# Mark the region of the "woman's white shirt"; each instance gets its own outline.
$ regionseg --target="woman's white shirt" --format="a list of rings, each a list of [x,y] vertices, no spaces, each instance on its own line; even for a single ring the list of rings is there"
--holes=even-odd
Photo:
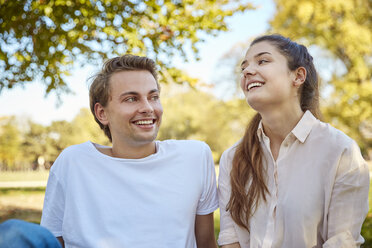
[[[361,227],[368,211],[369,168],[361,155],[358,145],[350,138],[340,131],[327,124],[316,119],[308,110],[282,143],[277,160],[274,160],[270,150],[270,139],[265,135],[261,122],[257,131],[263,152],[264,160],[263,164],[266,168],[267,176],[267,184],[270,194],[265,202],[261,201],[249,223],[250,233],[245,229],[237,225],[232,219],[230,213],[225,209],[231,195],[230,175],[236,144],[223,153],[220,163],[218,189],[221,216],[220,231],[218,243],[221,245],[239,242],[242,248],[297,247],[338,247],[358,247],[365,241],[360,234]]]

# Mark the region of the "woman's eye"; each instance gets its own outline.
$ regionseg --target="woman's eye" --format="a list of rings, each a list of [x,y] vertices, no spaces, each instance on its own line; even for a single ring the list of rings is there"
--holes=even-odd
[[[268,60],[262,59],[258,61],[259,66],[260,65],[269,61],[266,61]]]

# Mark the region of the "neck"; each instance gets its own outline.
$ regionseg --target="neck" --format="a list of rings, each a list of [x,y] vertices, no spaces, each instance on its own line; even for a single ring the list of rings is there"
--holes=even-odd
[[[303,115],[304,114],[300,107],[300,106],[294,108],[290,111],[273,111],[273,110],[265,112],[260,112],[265,133],[269,138],[271,143],[280,145],[286,137],[293,129],[297,124]]]
[[[136,146],[125,146],[117,144],[113,142],[112,148],[111,148],[109,156],[128,159],[138,159],[146,157],[152,154],[156,153],[156,148],[155,141],[152,142],[144,145]]]

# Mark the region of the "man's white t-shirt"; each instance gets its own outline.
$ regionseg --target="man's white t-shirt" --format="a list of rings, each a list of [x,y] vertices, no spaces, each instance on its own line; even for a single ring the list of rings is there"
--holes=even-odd
[[[95,146],[99,145],[89,142],[69,147],[62,152],[55,162],[51,169],[46,190],[41,225],[49,229],[56,237],[63,236],[65,247],[95,247],[99,248],[112,247],[139,247],[147,248],[151,247],[188,248],[196,247],[195,234],[195,216],[209,214],[218,208],[214,165],[210,149],[205,143],[198,141],[184,141],[169,140],[165,141],[156,141],[157,153],[141,159],[124,159],[111,157],[99,152]]]

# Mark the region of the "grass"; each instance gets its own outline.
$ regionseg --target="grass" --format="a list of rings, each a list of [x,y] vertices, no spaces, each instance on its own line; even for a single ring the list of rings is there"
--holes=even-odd
[[[220,229],[220,211],[218,208],[214,213],[214,233],[217,241],[218,238],[218,236]]]
[[[8,219],[16,218],[39,224],[40,222],[45,190],[45,188],[0,188],[0,223]]]
[[[45,181],[48,179],[49,171],[47,170],[42,170],[38,171],[19,171],[15,172],[9,171],[1,171],[0,174],[0,182],[11,181]]]

